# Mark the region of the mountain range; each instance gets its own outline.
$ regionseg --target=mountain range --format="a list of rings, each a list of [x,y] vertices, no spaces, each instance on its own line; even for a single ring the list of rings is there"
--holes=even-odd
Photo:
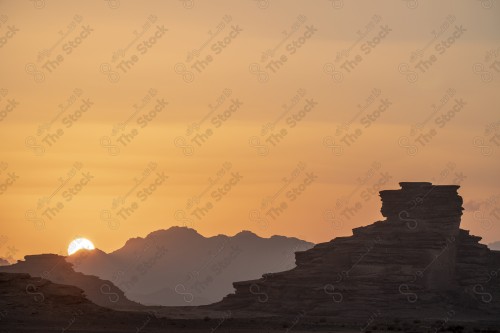
[[[295,266],[294,252],[310,249],[314,244],[294,238],[275,236],[268,238],[262,238],[249,231],[243,231],[233,236],[219,235],[211,237],[204,237],[192,229],[184,227],[172,227],[167,230],[154,231],[143,238],[139,237],[130,239],[119,249],[108,254],[98,249],[91,251],[80,251],[66,258],[76,271],[89,275],[94,275],[111,282],[123,291],[128,298],[145,305],[198,305],[209,304],[220,300],[229,293],[233,292],[232,282],[240,280],[257,278],[265,273],[283,271]]]
[[[488,246],[491,250],[493,250],[500,251],[500,241],[496,241],[496,242],[489,243]]]
[[[399,189],[380,191],[382,202],[381,213],[387,219],[353,229],[353,236],[340,237],[315,245],[293,238],[277,236],[262,238],[248,231],[232,236],[203,237],[192,229],[175,227],[167,230],[158,230],[143,238],[131,238],[123,247],[109,254],[99,250],[81,251],[68,257],[51,254],[30,255],[12,265],[0,267],[0,325],[16,332],[50,331],[109,332],[135,331],[162,332],[199,332],[214,331],[257,332],[281,330],[303,332],[317,331],[354,332],[392,331],[419,332],[498,332],[500,307],[500,287],[498,280],[500,269],[500,253],[478,242],[482,239],[460,228],[463,201],[456,185],[435,185],[425,182],[402,182]],[[184,306],[207,302],[210,297],[215,298],[212,288],[222,294],[227,288],[226,281],[237,281],[237,276],[244,276],[243,280],[234,283],[234,291],[215,303],[197,306]],[[146,306],[133,301],[148,303],[179,302],[182,306]],[[258,271],[265,271],[261,278],[249,278]],[[294,252],[296,261],[290,260]]]

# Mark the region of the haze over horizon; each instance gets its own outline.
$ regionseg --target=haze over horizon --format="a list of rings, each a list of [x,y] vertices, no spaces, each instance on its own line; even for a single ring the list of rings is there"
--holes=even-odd
[[[120,249],[124,247],[128,241],[135,239],[145,239],[152,234],[155,234],[163,232],[167,233],[175,228],[178,228],[188,230],[192,230],[201,236],[208,239],[211,238],[215,238],[219,236],[232,237],[239,235],[243,235],[247,233],[253,234],[260,238],[265,239],[269,239],[278,236],[280,236],[292,239],[297,237],[289,236],[275,235],[271,235],[268,237],[264,237],[260,236],[253,232],[248,230],[242,230],[233,234],[220,234],[207,236],[200,233],[195,229],[184,226],[173,226],[167,229],[160,229],[149,232],[144,235],[138,235],[134,237],[129,238],[122,244],[118,245],[118,247],[110,249],[109,251],[104,251],[96,244],[92,244],[95,245],[95,249],[87,249],[83,248],[72,254],[62,254],[62,255],[72,256],[76,254],[80,251],[89,251],[98,250],[104,252],[108,254]],[[34,254],[43,254],[41,253],[31,253]],[[306,242],[306,240],[302,240]],[[62,253],[58,253],[56,254],[60,254]]]
[[[0,1],[0,199],[0,257],[13,261],[35,253],[65,253],[69,243],[77,237],[86,237],[105,253],[121,247],[129,239],[174,226],[190,226],[205,237],[249,230],[263,237],[282,235],[317,243],[352,234],[351,229],[381,220],[379,190],[399,188],[399,181],[425,181],[437,184],[459,184],[465,207],[461,227],[482,238],[485,244],[500,240],[499,216],[500,74],[500,3],[479,1],[391,1],[382,3],[354,1],[321,1],[305,6],[303,1],[270,0],[266,1],[149,1],[148,6],[122,1]]]

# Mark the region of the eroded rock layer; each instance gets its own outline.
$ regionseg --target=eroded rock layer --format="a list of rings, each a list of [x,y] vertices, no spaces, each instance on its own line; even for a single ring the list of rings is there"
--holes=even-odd
[[[225,309],[294,314],[323,315],[364,319],[376,316],[389,317],[426,317],[443,318],[451,313],[477,317],[491,317],[500,313],[500,252],[490,250],[478,242],[481,238],[459,228],[462,212],[462,199],[457,192],[459,185],[433,185],[429,183],[400,183],[402,189],[381,191],[382,207],[381,211],[386,220],[355,229],[351,237],[338,237],[326,243],[319,244],[309,250],[296,253],[296,268],[283,272],[264,275],[261,279],[234,283],[235,291],[213,306],[218,309]]]
[[[103,280],[98,277],[77,272],[73,270],[72,264],[66,262],[65,257],[54,254],[41,254],[39,255],[26,255],[24,261],[20,260],[15,264],[8,266],[4,266],[0,267],[0,272],[15,273],[25,273],[29,274],[34,278],[46,279],[58,284],[75,286],[81,288],[87,298],[96,304],[104,307],[113,308],[127,308],[141,306],[138,303],[128,300],[125,296],[122,290],[116,287],[111,281]]]

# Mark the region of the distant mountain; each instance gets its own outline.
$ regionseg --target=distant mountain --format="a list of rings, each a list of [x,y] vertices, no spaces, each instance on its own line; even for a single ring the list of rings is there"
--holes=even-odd
[[[0,258],[0,266],[3,266],[11,264],[6,260],[2,258]]]
[[[65,259],[74,264],[74,270],[87,274],[95,275],[112,282],[126,293],[128,298],[146,305],[202,305],[219,301],[227,294],[233,292],[232,282],[240,280],[254,279],[267,272],[278,272],[293,268],[295,264],[294,252],[310,249],[314,244],[297,239],[280,236],[274,236],[270,238],[262,238],[249,231],[243,231],[231,237],[223,235],[206,238],[192,229],[184,227],[173,227],[167,230],[159,230],[151,233],[144,238],[130,238],[123,247],[111,253],[107,254],[99,250],[78,252]]]
[[[42,254],[40,255],[30,255],[26,256],[24,261],[20,260],[15,264],[8,266],[0,266],[0,272],[17,273],[26,273],[41,280],[44,279],[60,284],[76,286],[83,290],[88,299],[101,306],[111,308],[115,308],[136,307],[141,305],[127,299],[122,291],[109,281],[103,280],[95,276],[89,275],[74,271],[71,263],[67,262],[64,256],[53,254]]]
[[[488,246],[491,250],[500,251],[500,241],[495,241],[497,242],[489,243]]]

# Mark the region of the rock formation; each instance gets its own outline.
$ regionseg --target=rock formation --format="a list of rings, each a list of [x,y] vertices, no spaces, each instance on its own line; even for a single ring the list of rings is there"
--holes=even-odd
[[[227,296],[221,302],[214,304],[211,308],[286,314],[320,315],[354,319],[362,322],[374,317],[427,318],[442,318],[451,313],[462,316],[491,318],[500,314],[500,252],[492,251],[485,245],[479,244],[480,237],[469,235],[468,231],[459,229],[462,212],[462,199],[457,193],[459,186],[451,185],[434,185],[422,182],[400,183],[402,189],[381,191],[382,207],[381,212],[386,219],[364,227],[354,228],[352,236],[336,238],[326,243],[319,244],[309,250],[296,253],[296,267],[288,271],[263,275],[262,279],[234,283],[235,293]]]
[[[22,273],[8,273],[0,272],[0,332],[64,332],[68,331],[75,332],[138,332],[147,326],[149,332],[162,332],[166,330],[150,330],[160,326],[153,315],[142,311],[143,308],[137,308],[138,312],[122,311],[117,311],[99,306],[93,303],[85,297],[85,291],[77,287],[55,283],[39,277],[32,277],[28,274]]]
[[[65,257],[54,254],[42,254],[40,255],[26,255],[24,261],[19,260],[16,264],[0,267],[0,272],[17,273],[26,273],[40,280],[46,279],[58,284],[75,286],[83,290],[87,298],[96,304],[104,307],[113,308],[127,308],[140,306],[141,305],[127,299],[122,291],[111,282],[91,275],[87,275],[74,271],[71,263],[66,262]]]

